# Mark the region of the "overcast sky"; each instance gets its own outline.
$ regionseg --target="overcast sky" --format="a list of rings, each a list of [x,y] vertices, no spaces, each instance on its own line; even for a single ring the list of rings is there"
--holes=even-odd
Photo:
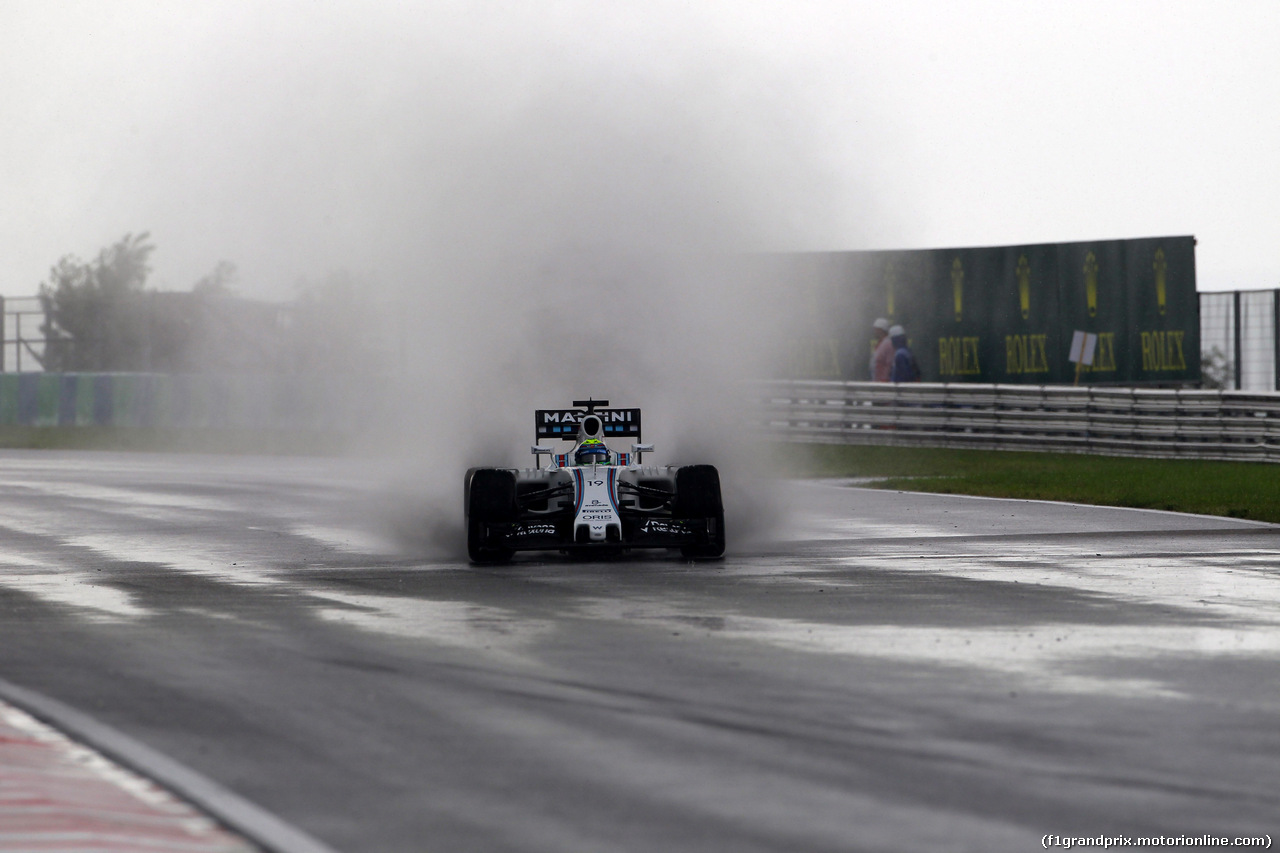
[[[421,245],[449,229],[451,210],[473,192],[488,200],[469,214],[466,227],[482,232],[486,215],[518,207],[520,228],[537,227],[539,201],[590,137],[600,142],[587,174],[602,190],[557,200],[583,208],[559,223],[616,217],[631,180],[680,207],[687,184],[712,171],[698,203],[751,208],[750,227],[734,232],[738,246],[776,249],[927,248],[1195,234],[1200,290],[1280,287],[1280,2],[713,2],[474,2],[349,2],[93,0],[0,0],[0,295],[30,295],[65,253],[88,258],[127,232],[151,231],[156,247],[152,286],[185,290],[223,259],[237,264],[242,294],[287,299],[301,278],[318,279],[337,269],[384,281],[410,276]]]

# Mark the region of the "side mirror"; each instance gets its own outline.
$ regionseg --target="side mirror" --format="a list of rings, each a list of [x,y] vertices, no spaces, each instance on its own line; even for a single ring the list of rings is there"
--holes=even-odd
[[[535,455],[535,464],[537,467],[541,467],[541,458],[543,454],[550,455],[553,453],[553,448],[548,446],[536,445],[531,445],[531,453]]]
[[[645,453],[654,451],[654,444],[645,444],[633,443],[631,446],[631,451],[635,454],[638,463],[642,461],[642,454]]]

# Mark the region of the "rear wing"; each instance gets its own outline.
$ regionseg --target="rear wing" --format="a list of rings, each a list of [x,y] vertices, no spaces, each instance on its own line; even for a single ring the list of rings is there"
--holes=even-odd
[[[601,422],[601,438],[605,439],[630,437],[639,441],[641,437],[641,410],[637,408],[596,408],[609,405],[607,401],[574,401],[575,406],[587,407],[535,411],[536,440],[551,439],[573,440],[578,436],[580,422],[589,415],[597,417]]]

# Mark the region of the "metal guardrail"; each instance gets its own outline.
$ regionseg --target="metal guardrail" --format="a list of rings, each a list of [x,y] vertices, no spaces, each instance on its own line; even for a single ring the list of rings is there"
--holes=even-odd
[[[1090,453],[1104,455],[1280,462],[1280,393],[1206,390],[1169,390],[1136,388],[920,383],[899,384],[792,380],[748,382],[747,393],[764,434],[784,441],[843,444],[900,445]]]

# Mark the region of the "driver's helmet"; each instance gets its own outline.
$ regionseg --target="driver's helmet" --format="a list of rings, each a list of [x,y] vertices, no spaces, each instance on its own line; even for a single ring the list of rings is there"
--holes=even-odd
[[[583,440],[577,449],[575,456],[577,464],[584,465],[607,464],[609,452],[601,439],[588,438]]]

